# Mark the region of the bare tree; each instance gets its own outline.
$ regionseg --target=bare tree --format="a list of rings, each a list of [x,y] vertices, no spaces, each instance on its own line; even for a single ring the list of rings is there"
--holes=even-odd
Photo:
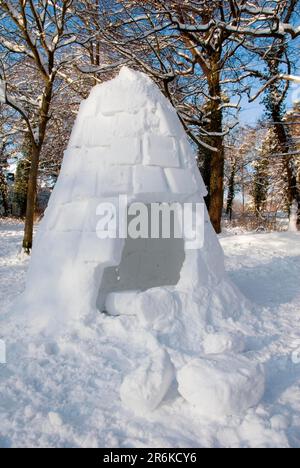
[[[292,110],[286,115],[285,122],[286,125],[289,130],[289,134],[292,140],[293,153],[291,155],[291,149],[289,152],[290,154],[292,166],[291,168],[293,176],[293,180],[295,185],[294,189],[295,191],[294,205],[293,210],[296,206],[296,210],[294,222],[297,224],[294,226],[290,226],[292,230],[300,230],[300,129],[300,107],[299,102],[295,102]]]
[[[237,194],[241,191],[244,199],[244,176],[248,166],[251,162],[253,147],[255,144],[257,129],[246,126],[240,126],[227,137],[226,136],[225,143],[225,187],[227,191],[226,213],[231,222],[233,218],[233,205]]]
[[[71,28],[72,14],[71,9],[73,1],[69,0],[48,1],[38,0],[24,0],[10,1],[2,0],[0,4],[0,47],[2,91],[2,100],[22,117],[23,131],[27,132],[31,141],[31,162],[28,185],[26,218],[23,245],[24,250],[29,253],[32,247],[33,229],[38,172],[41,152],[45,138],[48,122],[51,117],[49,112],[57,78],[61,75],[66,64],[75,59],[72,47],[76,40],[74,33],[74,24]],[[18,68],[18,79],[11,74]]]
[[[5,153],[5,148],[6,144],[2,141],[0,144],[0,195],[2,202],[4,212],[4,216],[8,216],[9,211],[8,198],[8,190],[7,183],[4,171],[7,165],[7,157]]]
[[[97,38],[101,46],[110,52],[111,61],[117,64],[128,63],[150,74],[159,84],[176,108],[181,119],[193,141],[199,146],[200,159],[204,160],[201,168],[209,192],[208,203],[211,220],[217,232],[221,231],[221,218],[223,206],[224,154],[224,137],[233,125],[229,125],[225,116],[228,109],[238,108],[238,104],[230,101],[230,91],[233,85],[240,83],[252,74],[247,70],[241,59],[242,50],[248,52],[244,45],[249,40],[260,40],[274,38],[282,41],[288,36],[294,38],[300,34],[300,29],[291,25],[290,19],[292,15],[295,0],[276,2],[254,1],[202,1],[155,0],[149,1],[121,0],[114,2],[106,0],[89,2],[79,2],[86,17],[91,16],[100,35],[95,35],[94,27],[90,34]],[[94,72],[113,68],[111,64],[102,63]],[[286,19],[290,10],[290,18]]]
[[[263,101],[270,128],[273,124],[273,137],[277,141],[276,150],[276,167],[279,171],[282,177],[282,184],[285,188],[284,196],[289,215],[293,205],[297,203],[300,216],[300,195],[296,180],[295,163],[295,159],[289,129],[286,123],[286,110],[285,103],[289,88],[289,82],[294,78],[291,74],[293,67],[293,60],[296,61],[298,57],[298,50],[294,54],[292,48],[286,37],[274,36],[274,38],[265,40],[262,44],[251,37],[244,45],[249,51],[254,52],[265,66],[265,70],[253,70],[252,73],[263,83],[259,90],[250,100],[253,100],[264,93],[264,97]],[[288,24],[291,22],[299,4],[297,0],[282,2],[280,16],[284,24]],[[271,163],[274,165],[274,158]]]

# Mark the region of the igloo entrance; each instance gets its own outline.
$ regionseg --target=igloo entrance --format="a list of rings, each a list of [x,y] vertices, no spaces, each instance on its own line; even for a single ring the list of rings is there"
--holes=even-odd
[[[171,217],[170,234],[170,238],[164,238],[161,231],[159,238],[140,238],[134,239],[129,237],[125,240],[125,244],[123,249],[121,262],[118,266],[108,267],[104,270],[97,301],[97,307],[101,312],[105,311],[105,302],[108,295],[115,292],[136,291],[146,291],[152,288],[177,285],[180,279],[180,275],[185,258],[185,242],[183,238],[176,238],[174,231],[174,219]],[[149,214],[149,235],[151,231],[151,219]],[[148,205],[148,212],[150,215],[150,205]]]

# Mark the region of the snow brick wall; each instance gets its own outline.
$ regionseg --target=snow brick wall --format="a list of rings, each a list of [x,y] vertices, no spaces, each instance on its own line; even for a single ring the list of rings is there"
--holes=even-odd
[[[246,301],[225,275],[223,253],[206,211],[203,223],[204,243],[201,249],[188,250],[184,240],[153,244],[145,240],[133,242],[121,238],[100,240],[96,234],[99,204],[118,200],[119,195],[128,195],[128,202],[203,202],[206,189],[197,167],[195,155],[175,110],[155,85],[146,75],[124,68],[115,79],[95,87],[87,100],[82,103],[64,159],[61,172],[35,240],[23,302],[28,312],[28,320],[45,333],[57,333],[95,314],[103,313],[104,323],[121,323],[124,328],[135,326],[148,348],[148,355],[126,378],[121,388],[121,397],[124,404],[139,411],[152,411],[162,402],[170,387],[179,379],[179,391],[185,399],[205,413],[209,394],[216,405],[213,415],[222,416],[245,410],[259,402],[263,392],[264,379],[262,370],[249,365],[246,357],[236,357],[243,349],[243,334],[250,330],[252,325]],[[225,366],[227,353],[230,358],[230,366]],[[251,389],[251,378],[257,388]],[[207,387],[206,377],[212,382]]]

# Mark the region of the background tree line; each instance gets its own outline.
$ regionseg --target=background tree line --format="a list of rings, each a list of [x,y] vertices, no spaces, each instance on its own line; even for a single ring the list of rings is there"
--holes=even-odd
[[[249,210],[263,223],[269,211],[285,212],[290,216],[292,229],[300,229],[299,127],[297,121],[298,105],[287,115],[286,103],[293,74],[297,74],[300,27],[298,0],[265,1],[227,0],[222,1],[136,0],[0,0],[0,193],[3,214],[10,215],[9,185],[5,175],[8,164],[14,156],[18,167],[13,190],[15,199],[22,207],[20,213],[25,219],[24,250],[30,253],[39,189],[58,176],[62,158],[80,101],[87,96],[92,85],[112,78],[123,64],[142,71],[153,78],[175,108],[197,152],[198,165],[208,189],[207,206],[216,232],[220,232],[224,207],[229,219],[240,212],[244,215]],[[261,101],[265,108],[265,118],[254,129],[241,126],[239,115],[245,102]]]

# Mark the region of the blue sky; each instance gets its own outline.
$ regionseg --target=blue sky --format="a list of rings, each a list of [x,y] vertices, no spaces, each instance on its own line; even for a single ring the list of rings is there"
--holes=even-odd
[[[240,121],[244,124],[253,125],[263,116],[264,112],[264,106],[260,103],[261,99],[260,97],[255,101],[253,103],[249,103],[247,97],[244,97],[242,101],[242,108],[240,114]],[[300,99],[300,84],[296,85],[291,85],[291,88],[287,98],[286,103],[287,111],[293,107],[293,102],[296,96],[296,98]]]

